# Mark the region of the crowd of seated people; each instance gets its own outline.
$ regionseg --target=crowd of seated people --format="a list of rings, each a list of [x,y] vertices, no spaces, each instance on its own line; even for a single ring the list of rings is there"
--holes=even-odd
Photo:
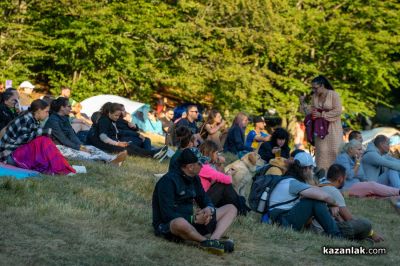
[[[149,138],[143,135],[143,130],[166,136],[173,134],[173,143],[176,149],[169,163],[168,172],[157,182],[153,194],[153,224],[156,235],[175,241],[191,240],[199,243],[200,247],[217,254],[233,251],[234,241],[222,237],[237,215],[246,215],[250,210],[244,198],[234,189],[232,173],[224,170],[225,158],[222,153],[232,154],[238,161],[247,153],[255,151],[264,160],[263,175],[284,176],[271,193],[269,206],[277,206],[267,210],[269,220],[273,223],[296,230],[315,228],[331,237],[358,239],[370,238],[375,241],[384,240],[379,234],[373,233],[372,225],[368,220],[355,218],[346,206],[343,195],[359,197],[383,197],[400,196],[400,161],[389,155],[389,139],[382,135],[377,136],[364,151],[360,132],[353,131],[348,135],[349,142],[344,145],[333,164],[328,167],[324,178],[315,177],[315,158],[303,150],[296,150],[291,154],[291,136],[285,128],[277,127],[271,132],[265,132],[266,123],[264,117],[253,117],[254,129],[247,131],[249,116],[241,111],[236,115],[229,130],[220,111],[211,109],[199,128],[199,108],[190,104],[184,112],[185,116],[173,120],[174,111],[168,108],[161,120],[153,110],[143,112],[143,123],[135,123],[138,113],[133,120],[120,103],[106,103],[89,119],[80,113],[81,105],[70,99],[70,88],[62,88],[62,96],[51,100],[50,106],[45,100],[33,100],[27,111],[20,111],[18,91],[9,88],[1,94],[0,105],[1,119],[0,160],[5,163],[47,174],[75,174],[75,170],[66,159],[99,161],[120,166],[127,156],[136,156],[161,159],[168,153],[168,145],[156,149]],[[74,117],[71,119],[71,111],[75,105]],[[77,127],[81,120],[86,127]]]
[[[118,103],[106,103],[99,111],[94,113],[91,120],[80,112],[82,105],[70,98],[72,90],[68,87],[62,87],[60,97],[54,97],[49,95],[40,99],[33,99],[32,93],[34,86],[28,82],[23,82],[20,87],[26,95],[22,96],[18,91],[9,87],[0,94],[0,161],[17,167],[35,171],[46,174],[72,174],[77,172],[69,163],[67,159],[100,161],[120,166],[128,155],[159,158],[165,156],[168,147],[157,148],[152,146],[150,139],[141,135],[137,126],[130,121],[126,119],[127,115],[123,105]],[[21,107],[21,103],[26,104],[29,97],[29,106]]]

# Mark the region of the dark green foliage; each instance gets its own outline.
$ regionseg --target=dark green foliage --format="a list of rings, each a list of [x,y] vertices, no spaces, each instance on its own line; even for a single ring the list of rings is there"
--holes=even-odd
[[[309,82],[314,76],[322,74],[327,76],[341,95],[345,110],[352,118],[359,114],[373,115],[373,106],[378,103],[391,104],[390,90],[399,87],[400,49],[400,4],[395,0],[357,0],[353,1],[321,0],[294,0],[166,1],[128,0],[124,1],[64,0],[57,1],[45,0],[22,1],[6,0],[0,3],[3,19],[0,23],[1,39],[0,56],[2,64],[0,78],[21,81],[29,78],[49,85],[53,92],[57,94],[60,85],[67,84],[74,88],[74,98],[81,100],[89,96],[101,93],[112,93],[147,102],[152,94],[163,87],[185,100],[210,103],[215,107],[233,112],[240,110],[256,113],[264,112],[269,108],[275,108],[287,121],[294,117],[298,108],[298,95],[309,91]]]

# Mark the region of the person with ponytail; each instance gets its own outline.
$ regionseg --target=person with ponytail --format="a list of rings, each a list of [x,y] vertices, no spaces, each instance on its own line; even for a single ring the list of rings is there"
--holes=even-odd
[[[22,168],[37,171],[46,174],[64,174],[75,173],[75,171],[68,163],[48,136],[51,135],[51,129],[42,129],[41,122],[47,119],[49,115],[49,105],[44,100],[39,99],[33,101],[27,111],[22,113],[7,125],[4,136],[0,139],[0,161]]]
[[[80,160],[90,160],[101,161],[114,164],[118,166],[124,161],[127,155],[127,152],[122,152],[117,155],[108,154],[93,146],[84,145],[80,140],[74,130],[69,120],[69,115],[71,111],[71,105],[68,98],[59,97],[51,102],[51,114],[45,125],[45,128],[52,128],[51,137],[59,150],[66,158]]]
[[[343,131],[341,121],[342,107],[340,98],[337,92],[333,88],[329,81],[323,76],[318,76],[312,80],[311,84],[312,86],[312,99],[310,107],[306,106],[304,100],[304,96],[300,97],[300,101],[304,111],[306,112],[306,115],[310,114],[312,120],[315,124],[318,119],[325,127],[328,123],[327,130],[321,130],[321,126],[315,125],[313,133],[314,137],[316,163],[318,168],[325,169],[325,171],[333,164],[339,152],[340,147],[343,141]]]
[[[134,143],[130,141],[124,141],[119,135],[119,131],[116,123],[120,117],[122,113],[123,109],[120,103],[106,103],[102,108],[101,114],[99,119],[92,126],[91,132],[89,133],[87,141],[89,145],[93,145],[99,149],[105,151],[109,153],[118,153],[122,152],[127,151],[128,155],[134,155],[144,157],[152,157],[158,159],[164,156],[167,151],[168,147],[166,145],[162,148],[154,150],[149,150],[142,148],[138,146]]]

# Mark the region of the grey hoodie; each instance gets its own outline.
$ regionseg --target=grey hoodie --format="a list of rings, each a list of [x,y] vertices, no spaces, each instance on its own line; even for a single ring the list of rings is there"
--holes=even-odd
[[[367,147],[367,148],[362,157],[361,164],[363,170],[366,178],[370,181],[377,181],[378,177],[385,171],[389,169],[400,171],[400,160],[397,159],[387,154],[383,155],[379,152],[378,148],[375,146],[373,142],[370,142]]]

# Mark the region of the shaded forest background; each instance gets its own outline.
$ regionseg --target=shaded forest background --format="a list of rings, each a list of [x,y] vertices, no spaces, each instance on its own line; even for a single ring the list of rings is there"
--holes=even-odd
[[[224,1],[208,0],[147,1],[143,0],[108,1],[104,0],[1,0],[0,7],[2,18],[0,22],[0,80],[12,79],[15,85],[24,80],[30,80],[47,88],[57,95],[60,85],[70,85],[73,89],[73,97],[79,100],[101,93],[110,93],[149,103],[153,94],[167,92],[184,101],[191,101],[234,113],[239,110],[258,115],[274,107],[286,122],[292,120],[298,112],[298,95],[310,92],[310,79],[320,74],[327,76],[341,96],[347,117],[352,121],[359,115],[373,116],[377,104],[392,106],[397,103],[400,84],[400,4],[398,0],[228,0]]]

